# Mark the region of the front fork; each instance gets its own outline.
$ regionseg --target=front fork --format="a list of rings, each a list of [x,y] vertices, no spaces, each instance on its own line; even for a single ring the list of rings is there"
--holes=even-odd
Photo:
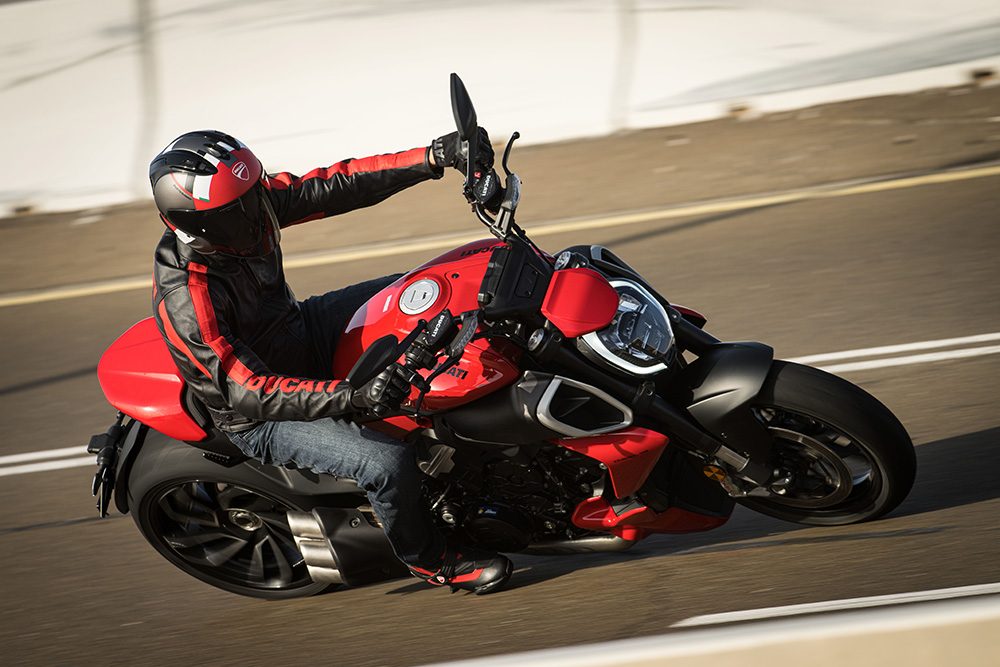
[[[680,344],[698,357],[685,368],[680,379],[692,392],[684,415],[664,401],[659,408],[662,418],[672,424],[681,421],[692,427],[691,419],[699,426],[691,436],[697,450],[729,468],[741,478],[757,486],[766,486],[771,480],[775,471],[768,465],[772,455],[772,438],[765,426],[758,421],[751,410],[751,405],[759,394],[769,374],[773,360],[773,349],[761,343],[753,342],[724,343],[685,319],[679,312],[670,308],[669,315]],[[745,495],[731,479],[722,483],[729,495]],[[670,410],[678,414],[667,414]]]

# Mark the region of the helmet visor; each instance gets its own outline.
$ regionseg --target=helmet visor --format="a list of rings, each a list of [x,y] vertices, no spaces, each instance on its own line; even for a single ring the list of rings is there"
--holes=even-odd
[[[239,256],[259,256],[267,254],[273,250],[276,244],[276,233],[277,225],[270,208],[262,200],[265,195],[262,184],[257,183],[249,191],[233,202],[219,208],[205,211],[169,210],[168,216],[172,224],[182,231],[207,243],[214,252]]]

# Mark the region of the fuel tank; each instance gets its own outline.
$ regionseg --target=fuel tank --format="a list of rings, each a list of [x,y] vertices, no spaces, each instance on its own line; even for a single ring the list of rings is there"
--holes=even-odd
[[[345,377],[365,348],[379,338],[391,334],[401,340],[416,328],[420,320],[430,320],[446,308],[454,315],[478,309],[478,292],[489,262],[491,250],[501,244],[497,239],[482,239],[456,248],[413,270],[375,295],[355,313],[338,342],[333,362],[334,377]],[[447,372],[434,379],[422,405],[425,410],[445,410],[470,402],[514,382],[519,375],[516,348],[501,343],[478,340],[469,344],[461,361]]]

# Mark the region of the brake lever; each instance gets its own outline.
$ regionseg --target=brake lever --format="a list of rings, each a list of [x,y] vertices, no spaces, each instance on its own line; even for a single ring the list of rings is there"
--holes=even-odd
[[[511,170],[508,167],[508,161],[514,142],[521,137],[518,131],[515,131],[508,141],[503,154],[502,161],[502,167],[508,179],[512,174]]]

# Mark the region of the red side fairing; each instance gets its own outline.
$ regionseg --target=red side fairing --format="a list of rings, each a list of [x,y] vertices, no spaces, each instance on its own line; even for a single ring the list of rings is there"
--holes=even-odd
[[[153,319],[147,318],[135,324],[118,338],[102,356],[98,366],[98,379],[106,398],[115,408],[166,435],[179,440],[198,441],[205,439],[207,435],[186,412],[182,404],[183,381]]]
[[[625,430],[596,436],[559,440],[557,444],[590,457],[606,465],[615,498],[628,498],[639,490],[658,461],[668,443],[668,437],[644,428],[632,428]],[[705,515],[677,508],[670,508],[660,513],[641,505],[617,514],[604,497],[591,497],[578,504],[572,517],[574,525],[586,529],[612,533],[629,540],[640,539],[651,533],[681,533],[708,530],[723,524],[729,518]]]
[[[486,239],[470,243],[445,253],[404,276],[378,293],[355,313],[338,343],[333,362],[334,377],[345,377],[363,351],[377,339],[390,334],[401,340],[416,328],[421,319],[429,321],[446,308],[454,315],[478,309],[478,291],[488,264],[491,250],[500,243],[494,239]],[[511,383],[519,376],[519,370],[515,362],[517,351],[500,343],[478,340],[469,345],[462,360],[449,371],[435,378],[422,406],[434,410],[445,410],[470,402]],[[400,300],[408,288],[423,280],[432,280],[438,291],[436,297],[419,312],[408,314],[401,309]]]
[[[632,428],[624,430],[595,436],[557,440],[556,444],[594,459],[606,465],[615,496],[621,498],[634,494],[642,485],[652,470],[669,441],[667,437],[659,433],[643,428]]]
[[[712,516],[672,507],[659,514],[649,507],[641,506],[625,511],[619,516],[603,497],[593,497],[585,500],[578,505],[572,517],[573,524],[584,529],[612,533],[625,539],[634,540],[642,539],[651,533],[683,533],[709,530],[723,525],[729,517]]]

